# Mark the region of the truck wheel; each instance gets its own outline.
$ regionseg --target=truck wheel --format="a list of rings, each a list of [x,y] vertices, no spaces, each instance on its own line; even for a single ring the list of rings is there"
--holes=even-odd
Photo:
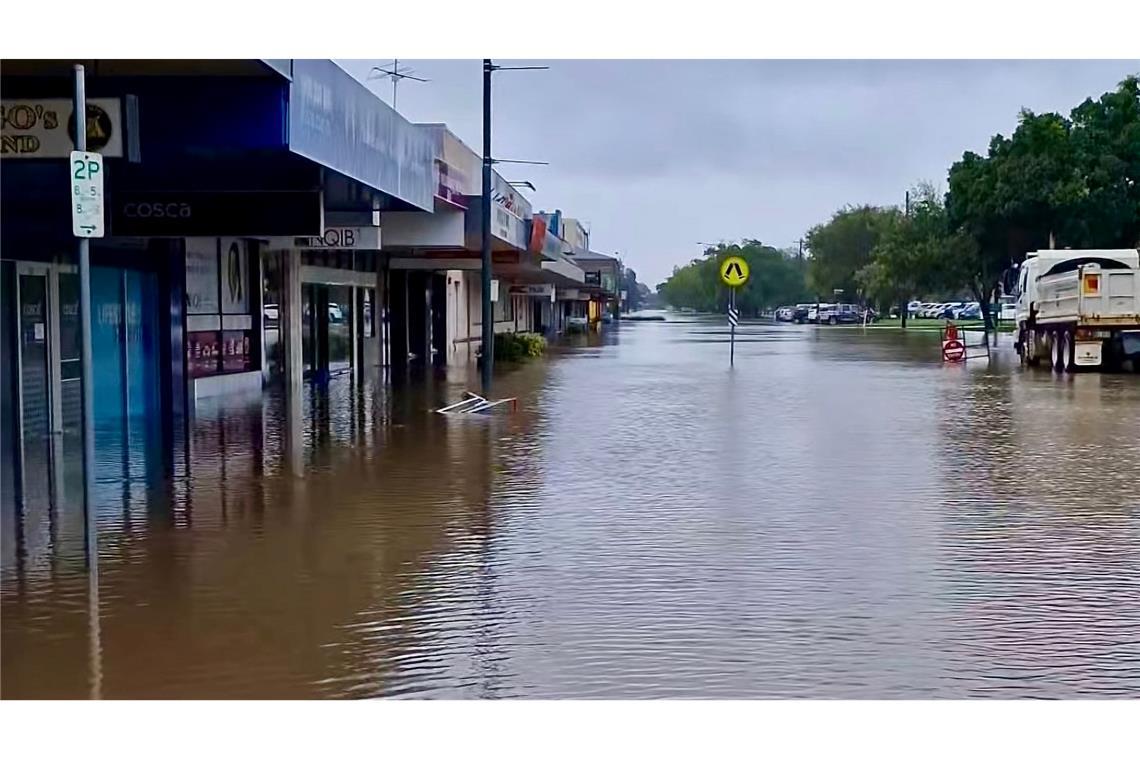
[[[1062,354],[1061,336],[1061,332],[1053,332],[1049,334],[1050,356],[1050,367],[1055,372],[1061,372],[1064,370]]]
[[[835,316],[831,316],[828,320],[828,324],[831,325],[836,325],[837,323],[837,319]]]
[[[1069,331],[1062,332],[1062,345],[1061,349],[1063,366],[1062,371],[1071,373],[1076,371],[1075,358],[1075,335]]]

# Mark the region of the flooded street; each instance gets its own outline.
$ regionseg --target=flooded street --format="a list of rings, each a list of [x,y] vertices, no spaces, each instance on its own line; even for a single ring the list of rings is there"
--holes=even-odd
[[[193,452],[165,482],[126,466],[122,480],[99,483],[100,566],[97,599],[90,593],[82,555],[82,517],[70,507],[53,517],[51,535],[4,540],[2,689],[4,697],[820,698],[1119,697],[1140,695],[1140,380],[1134,375],[1024,373],[1007,345],[987,365],[949,366],[938,362],[937,334],[746,323],[738,333],[735,370],[730,372],[724,320],[672,317],[670,322],[623,323],[520,368],[500,371],[494,395],[519,397],[518,412],[490,418],[447,418],[428,411],[477,386],[477,373],[362,390],[343,383],[299,399],[267,394],[202,410],[191,432]]]

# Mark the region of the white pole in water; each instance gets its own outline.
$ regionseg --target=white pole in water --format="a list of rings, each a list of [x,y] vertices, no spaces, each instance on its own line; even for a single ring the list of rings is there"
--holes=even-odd
[[[730,368],[734,367],[734,353],[735,331],[735,296],[736,288],[730,288],[730,295]]]

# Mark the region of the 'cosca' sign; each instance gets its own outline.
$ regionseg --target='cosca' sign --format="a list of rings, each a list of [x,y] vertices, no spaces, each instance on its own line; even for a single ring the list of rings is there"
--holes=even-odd
[[[148,192],[125,191],[116,194],[111,209],[111,233],[123,236],[224,236],[251,237],[309,235],[322,228],[323,208],[319,193],[307,191]]]

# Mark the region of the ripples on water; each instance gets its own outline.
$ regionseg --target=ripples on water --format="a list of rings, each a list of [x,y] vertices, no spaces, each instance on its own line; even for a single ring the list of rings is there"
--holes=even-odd
[[[1022,373],[1004,348],[989,366],[941,366],[932,336],[751,324],[740,330],[736,371],[728,371],[726,335],[718,322],[629,323],[499,378],[495,393],[520,397],[519,413],[491,419],[448,419],[426,412],[476,380],[461,373],[393,389],[334,384],[327,394],[265,395],[204,409],[191,430],[192,450],[167,483],[137,467],[100,485],[99,650],[93,654],[81,535],[64,507],[54,540],[19,563],[7,549],[3,571],[3,696],[89,696],[95,670],[102,697],[1049,697],[1134,696],[1140,692],[1140,383],[1135,376]]]

